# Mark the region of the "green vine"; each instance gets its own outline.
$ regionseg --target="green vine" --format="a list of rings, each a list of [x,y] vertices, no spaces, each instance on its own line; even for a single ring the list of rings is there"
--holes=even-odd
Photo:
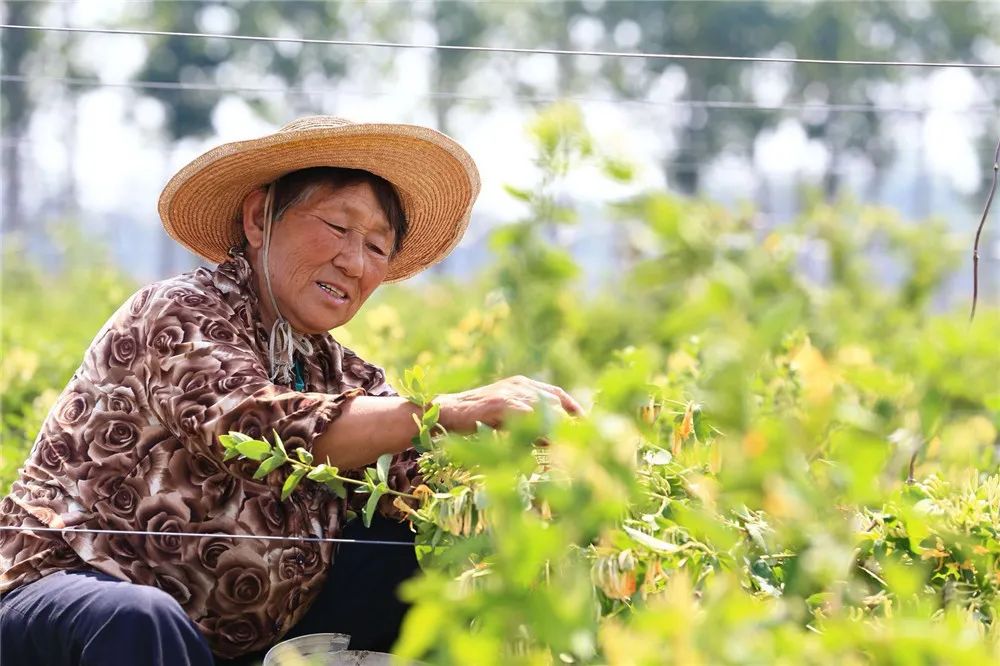
[[[281,489],[281,500],[287,499],[304,478],[323,485],[336,496],[343,499],[347,496],[346,484],[357,486],[356,492],[369,494],[369,498],[362,512],[365,527],[369,526],[382,496],[387,494],[417,500],[417,496],[389,488],[388,474],[393,454],[385,454],[379,457],[374,467],[365,467],[364,476],[361,480],[341,475],[339,468],[328,463],[314,464],[314,455],[303,447],[296,448],[293,456],[289,456],[279,435],[274,430],[274,444],[262,439],[255,439],[238,432],[220,436],[219,440],[225,450],[224,461],[236,459],[249,459],[260,463],[252,478],[260,480],[285,465],[292,468]]]
[[[440,404],[433,402],[436,396],[428,390],[426,383],[426,370],[421,366],[415,366],[405,370],[402,382],[402,396],[412,403],[420,407],[423,412],[422,416],[413,415],[413,419],[418,429],[418,433],[411,441],[412,446],[420,453],[426,453],[432,449],[433,437],[446,435],[447,431],[439,424],[440,412]]]
[[[369,495],[362,514],[365,527],[369,526],[382,496],[389,495],[420,501],[416,495],[389,488],[388,475],[393,455],[388,453],[380,456],[373,467],[365,467],[363,479],[355,479],[341,474],[339,468],[329,462],[314,464],[314,455],[303,447],[296,448],[293,457],[289,455],[278,432],[273,430],[274,438],[273,443],[237,432],[231,432],[218,438],[225,450],[223,461],[249,459],[260,463],[252,478],[260,480],[284,466],[291,469],[282,487],[281,500],[286,500],[304,479],[321,484],[339,498],[345,499],[347,495],[346,483],[357,487],[355,492]],[[416,366],[405,371],[403,382],[403,396],[423,409],[422,416],[413,415],[418,431],[411,443],[422,454],[432,449],[434,436],[448,434],[439,423],[440,405],[433,402],[433,396],[426,387],[426,374],[422,367]]]

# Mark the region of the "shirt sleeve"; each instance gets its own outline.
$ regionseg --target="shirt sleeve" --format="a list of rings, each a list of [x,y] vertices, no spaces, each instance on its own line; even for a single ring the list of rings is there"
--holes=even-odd
[[[161,289],[152,298],[158,299],[145,322],[144,349],[147,356],[146,393],[151,411],[169,431],[187,447],[216,459],[222,459],[223,449],[217,437],[232,431],[273,441],[273,433],[277,431],[289,452],[299,447],[312,450],[314,439],[340,414],[344,402],[354,395],[363,394],[364,389],[355,389],[338,394],[297,392],[272,383],[249,338],[250,333],[222,299],[187,285]],[[258,464],[252,460],[232,463],[229,468],[241,476],[252,474]]]

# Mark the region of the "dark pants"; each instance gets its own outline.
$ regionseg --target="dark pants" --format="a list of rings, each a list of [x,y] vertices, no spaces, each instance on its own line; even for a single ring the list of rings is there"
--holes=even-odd
[[[55,573],[5,594],[0,602],[0,665],[13,666],[45,664],[55,666],[121,664],[141,664],[145,666],[197,666],[257,664],[262,658],[262,653],[231,661],[214,661],[206,641],[173,597],[153,587],[135,585],[95,571]],[[340,544],[326,585],[301,621],[293,627],[286,638],[310,633],[331,632],[351,634],[351,649],[388,652],[397,636],[407,606],[397,599],[396,587],[418,570],[413,548],[398,546]],[[357,519],[345,528],[343,536],[351,539],[413,541],[407,526],[377,517],[368,530]]]

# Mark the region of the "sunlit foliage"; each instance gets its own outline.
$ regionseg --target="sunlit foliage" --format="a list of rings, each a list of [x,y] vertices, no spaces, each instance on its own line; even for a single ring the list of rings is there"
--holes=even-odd
[[[386,368],[398,388],[434,395],[521,373],[560,383],[592,407],[587,417],[569,420],[545,411],[514,422],[507,430],[460,437],[426,427],[423,486],[394,500],[415,526],[424,573],[403,589],[414,603],[396,650],[429,663],[482,664],[838,664],[991,663],[1000,659],[1000,345],[1000,311],[983,306],[975,322],[934,302],[941,286],[958,264],[963,248],[936,222],[907,223],[887,209],[817,203],[787,228],[759,229],[752,213],[653,191],[607,205],[620,245],[614,280],[599,288],[584,288],[583,273],[570,254],[550,242],[554,229],[575,224],[571,202],[560,194],[559,180],[583,162],[606,167],[609,178],[629,179],[629,168],[594,146],[573,107],[559,106],[532,124],[543,180],[510,188],[529,213],[493,231],[494,263],[461,284],[444,279],[384,288],[336,338]],[[48,281],[16,272],[21,295],[4,303],[4,435],[22,456],[47,393],[60,388],[74,362],[46,347],[56,339],[78,355],[88,336],[74,333],[84,323],[57,309],[40,312],[30,306],[45,298],[79,298],[77,282],[55,295]],[[293,460],[302,483],[337,481],[329,469],[308,476],[312,460]],[[243,445],[260,460],[273,459],[273,448]],[[377,468],[361,484],[376,489],[384,482]],[[8,312],[36,330],[18,335]]]

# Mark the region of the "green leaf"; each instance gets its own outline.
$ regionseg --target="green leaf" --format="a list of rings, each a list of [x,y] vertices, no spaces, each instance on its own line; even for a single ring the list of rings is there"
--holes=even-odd
[[[377,507],[379,499],[383,496],[388,489],[385,483],[381,483],[374,488],[363,510],[363,518],[365,527],[370,527],[371,522]]]
[[[420,418],[416,414],[412,414],[412,417],[418,429],[418,434],[411,439],[411,445],[419,452],[423,453],[430,450],[430,442],[429,429],[422,422]]]
[[[432,427],[438,423],[441,408],[439,403],[433,403],[425,412],[422,418],[422,424],[428,428]]]
[[[231,435],[220,435],[218,438],[219,442],[227,449],[231,449],[235,447],[236,442]]]
[[[274,437],[275,446],[287,457],[287,452],[285,448],[284,444],[279,434],[276,430],[272,430]]]
[[[636,542],[656,552],[667,554],[672,554],[681,550],[681,547],[673,543],[667,542],[627,526],[622,526],[622,529]]]
[[[509,195],[521,201],[530,202],[532,197],[531,193],[529,190],[518,188],[508,184],[505,184],[501,186]]]
[[[425,371],[422,366],[416,365],[404,370],[404,376],[403,385],[406,393],[408,393],[407,399],[422,406],[426,401],[424,383]]]
[[[240,432],[230,431],[228,434],[229,438],[236,443],[240,443],[253,440],[253,438]]]
[[[267,442],[260,440],[254,440],[251,439],[238,443],[235,448],[240,454],[252,460],[261,461],[271,452],[271,447]]]
[[[376,466],[378,480],[383,483],[387,483],[389,469],[394,455],[387,453],[378,458]]]
[[[308,472],[307,478],[313,481],[323,484],[338,497],[345,498],[347,493],[343,481],[337,478],[338,468],[330,466],[326,464],[321,464]]]
[[[313,461],[313,457],[312,453],[301,447],[296,448],[296,454],[299,460],[303,463],[307,465],[311,465]]]
[[[238,457],[240,455],[238,451],[233,447],[226,450],[224,454],[223,461],[228,461]]]
[[[707,442],[710,438],[712,433],[710,424],[705,419],[701,407],[695,406],[692,413],[692,422],[694,434],[697,440],[702,443]]]
[[[293,492],[308,470],[304,468],[298,468],[291,473],[286,480],[282,488],[281,495],[281,500],[285,500]]]
[[[346,488],[343,482],[339,479],[335,478],[331,478],[323,483],[337,498],[345,499],[347,494]]]
[[[750,539],[758,549],[765,553],[769,552],[766,543],[764,539],[762,530],[759,525],[748,523],[745,528]]]
[[[330,480],[334,479],[337,472],[335,468],[330,467],[324,463],[321,464],[308,471],[307,478],[320,483],[325,483]]]
[[[285,461],[285,457],[278,455],[273,455],[262,462],[253,476],[254,479],[261,479],[280,467]]]
[[[627,183],[633,180],[635,176],[635,166],[624,160],[612,157],[606,157],[602,164],[602,170],[608,177],[619,182]]]

